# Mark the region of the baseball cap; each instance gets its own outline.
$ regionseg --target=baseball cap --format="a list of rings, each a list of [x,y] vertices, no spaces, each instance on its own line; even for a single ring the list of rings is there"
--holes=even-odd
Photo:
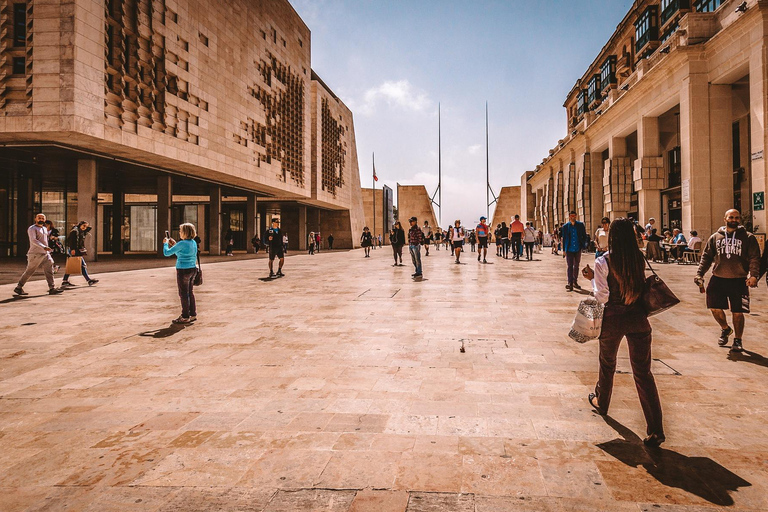
[[[481,222],[483,220],[487,220],[487,218],[485,216],[481,216],[480,218]]]
[[[414,216],[410,218],[409,221],[409,222],[413,221],[411,222],[416,222],[417,220],[418,219]]]

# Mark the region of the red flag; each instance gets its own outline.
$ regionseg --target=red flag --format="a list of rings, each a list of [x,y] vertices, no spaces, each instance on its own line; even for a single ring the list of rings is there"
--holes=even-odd
[[[376,174],[375,167],[374,165],[373,172],[373,177],[374,181],[378,182],[378,178]]]

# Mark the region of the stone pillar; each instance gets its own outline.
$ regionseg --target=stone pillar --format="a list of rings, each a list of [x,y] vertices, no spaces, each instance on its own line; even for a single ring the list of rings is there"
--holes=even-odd
[[[768,135],[768,126],[766,96],[768,92],[768,59],[766,46],[764,43],[757,46],[750,57],[749,81],[750,93],[750,139],[751,151],[755,158],[751,160],[751,170],[752,192],[768,194],[768,166],[766,166],[766,139]],[[768,216],[765,210],[753,212],[753,223],[758,226],[757,231],[764,233],[768,230]],[[753,209],[753,197],[743,198],[744,203],[749,204],[749,210]],[[748,163],[743,161],[743,166],[747,167]]]
[[[727,210],[733,208],[733,154],[732,131],[733,124],[732,89],[731,85],[709,85],[710,158],[711,166],[710,172],[711,206],[709,213],[710,225],[691,224],[688,229],[699,230],[699,235],[711,233],[721,225],[724,214]],[[744,210],[751,209],[752,197],[743,197]],[[749,162],[742,162],[743,166],[747,167]],[[755,223],[763,226],[763,231],[765,226],[759,222]]]
[[[123,220],[125,205],[125,194],[120,174],[114,175],[114,185],[112,193],[113,198],[112,203],[112,209],[113,213],[112,222],[112,238],[111,249],[113,255],[124,255],[124,248],[122,236],[123,228]]]
[[[620,217],[625,217],[629,211],[632,182],[632,163],[626,155],[627,151],[626,138],[620,137],[612,137],[609,143],[609,158],[605,163],[603,169],[603,181],[604,203],[606,215],[613,220]]]
[[[591,214],[591,191],[592,187],[591,164],[591,154],[585,151],[581,156],[577,173],[576,202],[576,206],[575,210],[578,218],[586,222]]]
[[[246,217],[246,245],[248,254],[252,254],[256,251],[251,243],[252,238],[256,235],[258,228],[256,224],[257,216],[257,196],[254,194],[247,194]]]
[[[666,177],[659,139],[659,119],[655,117],[642,117],[638,126],[638,152],[639,158],[634,162],[633,179],[635,189],[638,194],[638,213],[640,224],[645,225],[652,216],[660,222],[656,225],[661,227],[661,215],[662,211],[660,190],[665,188]]]
[[[86,237],[85,241],[87,252],[86,261],[97,261],[98,235],[98,210],[97,206],[98,194],[98,174],[97,163],[95,159],[79,159],[77,162],[77,169],[78,173],[77,184],[78,195],[77,204],[77,222],[86,221],[92,226],[91,235]]]
[[[166,231],[172,231],[171,221],[172,191],[172,177],[169,175],[160,175],[157,179],[157,247],[159,256],[163,254],[163,241]]]
[[[297,225],[298,235],[298,246],[299,250],[304,251],[308,249],[307,240],[308,233],[307,230],[307,206],[299,206],[298,211],[298,221]]]
[[[706,73],[691,74],[683,79],[680,100],[680,130],[682,197],[682,225],[684,233],[693,228],[707,234],[712,232],[712,215],[710,169],[709,104],[709,85]]]
[[[210,188],[209,215],[209,227],[208,231],[209,241],[209,255],[221,255],[221,220],[222,200],[221,187],[215,186]]]
[[[17,238],[16,256],[22,258],[27,254],[30,245],[27,230],[34,222],[34,216],[41,212],[34,211],[34,184],[32,179],[27,172],[21,170],[18,175],[18,194],[16,226]],[[60,229],[61,235],[65,238],[68,233],[71,226],[64,226]],[[18,163],[13,166],[18,169]]]

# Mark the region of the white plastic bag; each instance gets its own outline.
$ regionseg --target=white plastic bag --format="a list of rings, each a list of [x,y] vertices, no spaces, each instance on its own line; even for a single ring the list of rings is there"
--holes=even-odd
[[[596,298],[589,297],[581,300],[569,333],[569,337],[575,341],[581,343],[599,338],[601,332],[604,309],[604,305],[600,304]]]

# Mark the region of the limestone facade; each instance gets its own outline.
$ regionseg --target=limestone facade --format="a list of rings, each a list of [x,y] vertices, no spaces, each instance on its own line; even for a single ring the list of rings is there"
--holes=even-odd
[[[397,184],[397,200],[398,218],[401,222],[406,233],[409,228],[408,220],[414,216],[418,219],[418,224],[421,228],[427,219],[434,230],[438,225],[431,200],[425,186],[421,185],[403,185]],[[444,222],[444,229],[453,224],[453,218],[451,220]],[[465,224],[469,222],[465,220]]]
[[[234,0],[223,2],[160,0],[24,0],[0,2],[0,112],[0,201],[4,193],[15,198],[13,206],[18,210],[19,226],[26,225],[30,212],[45,208],[46,181],[60,184],[48,189],[64,197],[64,203],[47,208],[69,211],[72,203],[98,227],[93,238],[99,252],[124,246],[114,234],[132,217],[130,197],[137,194],[151,199],[155,241],[181,217],[187,218],[196,204],[205,204],[204,218],[196,219],[206,235],[205,244],[213,254],[219,252],[226,231],[236,231],[241,248],[281,213],[301,224],[288,226],[300,247],[312,222],[349,232],[334,234],[339,247],[352,246],[352,232],[364,223],[352,113],[311,68],[311,32],[287,0]],[[23,252],[24,238],[15,239],[10,218],[0,218],[0,241],[5,255]],[[61,214],[58,219],[65,225],[80,217]],[[237,208],[230,199],[241,199]]]
[[[521,186],[511,186],[509,187],[502,187],[499,193],[495,209],[491,218],[489,224],[494,227],[504,221],[508,226],[515,215],[519,215],[521,211]],[[521,219],[524,223],[527,220],[521,215]]]
[[[534,217],[548,232],[564,220],[568,210],[575,210],[593,233],[602,217],[630,216],[644,223],[653,216],[664,229],[680,227],[686,235],[693,229],[706,236],[721,225],[724,212],[733,206],[740,209],[748,228],[765,233],[768,219],[762,206],[768,177],[765,160],[768,83],[768,57],[765,50],[768,33],[768,2],[754,0],[679,1],[637,0],[593,62],[567,96],[564,104],[568,118],[567,133],[530,175],[523,176],[523,185],[530,186]],[[522,207],[531,209],[526,200]]]
[[[369,227],[374,236],[382,235],[384,244],[389,244],[389,239],[388,234],[394,222],[393,199],[393,192],[391,188],[383,184],[380,188],[374,189],[362,188],[363,206],[365,214],[365,226]],[[403,225],[405,230],[407,223]]]

